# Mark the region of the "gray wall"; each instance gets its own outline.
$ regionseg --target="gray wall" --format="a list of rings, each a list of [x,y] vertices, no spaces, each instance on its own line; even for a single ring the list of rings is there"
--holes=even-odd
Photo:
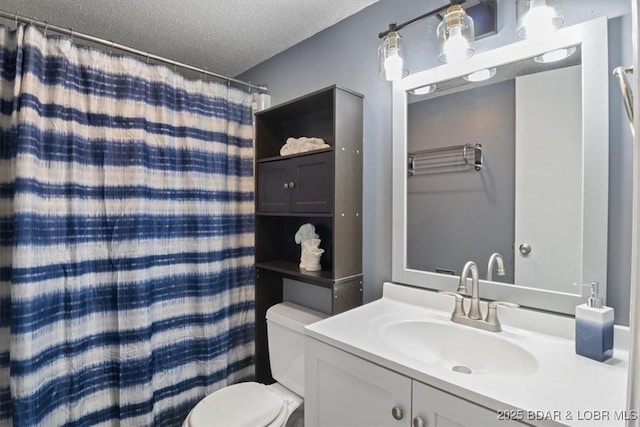
[[[513,257],[515,188],[515,79],[409,104],[407,119],[408,152],[453,145],[482,143],[483,166],[480,171],[470,170],[413,175],[408,179],[407,218],[407,266],[413,269],[431,271],[441,268],[455,271],[458,276],[467,260],[477,260],[481,278],[485,277],[486,263],[493,252],[501,253],[506,264],[507,276],[494,276],[494,280],[513,284],[514,261]]]
[[[391,279],[391,152],[391,85],[378,79],[377,64],[378,32],[385,30],[390,22],[402,22],[448,2],[442,0],[381,0],[375,4],[242,74],[239,78],[269,85],[274,105],[336,83],[364,94],[364,219],[364,301],[380,298],[383,281]],[[612,140],[611,170],[616,172],[610,183],[610,202],[609,277],[609,300],[616,310],[617,323],[628,323],[629,268],[630,234],[630,157],[623,130],[618,130]],[[437,66],[435,29],[438,23],[437,19],[429,18],[403,30],[402,34],[407,48],[407,68],[414,72]],[[630,2],[626,0],[572,0],[564,2],[565,27],[604,15],[611,18],[630,13]],[[475,42],[475,48],[478,53],[517,41],[515,34],[515,2],[511,0],[498,0],[499,12],[499,34]],[[629,20],[625,19],[625,24],[619,29],[620,40],[629,40],[631,35]],[[612,105],[621,101],[611,88]],[[628,55],[622,64],[629,65]],[[620,64],[610,62],[611,68]]]

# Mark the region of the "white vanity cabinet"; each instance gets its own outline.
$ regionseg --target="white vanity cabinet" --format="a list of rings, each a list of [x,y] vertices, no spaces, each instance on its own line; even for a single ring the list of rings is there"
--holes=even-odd
[[[325,426],[374,427],[378,426],[397,427],[411,425],[411,379],[403,376],[306,336],[305,341],[305,427]],[[399,421],[392,416],[392,410],[395,406],[403,413]]]
[[[616,325],[617,346],[612,363],[599,363],[575,354],[575,343],[571,335],[575,326],[573,319],[521,309],[503,312],[503,332],[491,333],[451,322],[452,297],[398,284],[385,283],[382,298],[352,310],[328,318],[305,327],[305,421],[307,427],[408,426],[488,426],[495,427],[533,425],[540,427],[625,427],[625,413],[628,358],[626,344],[629,332]]]
[[[527,425],[516,421],[498,420],[496,412],[452,395],[387,369],[356,356],[306,336],[305,347],[305,427],[374,427],[378,426],[393,427],[398,426],[415,427],[492,426],[498,425],[506,427]]]

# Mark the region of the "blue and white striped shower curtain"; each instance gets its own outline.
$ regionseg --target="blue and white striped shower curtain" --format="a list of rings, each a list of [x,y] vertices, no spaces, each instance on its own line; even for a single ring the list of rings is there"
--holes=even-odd
[[[89,425],[178,426],[192,405],[208,392],[253,375],[253,288],[251,269],[253,258],[253,167],[251,95],[219,84],[185,80],[168,68],[73,45],[68,38],[47,37],[30,25],[13,30],[0,29],[0,425],[29,426]]]

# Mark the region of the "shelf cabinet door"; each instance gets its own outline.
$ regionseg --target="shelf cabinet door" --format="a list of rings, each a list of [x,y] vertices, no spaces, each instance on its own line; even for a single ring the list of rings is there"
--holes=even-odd
[[[422,383],[413,380],[413,408],[412,421],[413,425],[423,425],[431,427],[467,427],[498,426],[511,427],[528,425],[514,420],[499,420],[496,412]],[[418,417],[424,424],[418,422]]]
[[[333,164],[332,159],[333,153],[326,152],[287,159],[271,161],[258,164],[257,197],[257,211],[265,213],[330,213],[333,205]]]
[[[333,187],[333,169],[332,159],[333,153],[328,152],[295,158],[291,159],[291,174],[294,185],[291,191],[291,212],[302,213],[328,213],[332,211]]]
[[[408,378],[308,337],[305,337],[305,427],[329,426],[336,427],[342,426],[357,427],[409,427],[411,423],[411,380]],[[397,420],[392,413],[394,407],[403,414],[396,412]]]
[[[290,208],[291,192],[288,186],[291,181],[290,167],[286,161],[274,161],[272,162],[262,163],[258,164],[258,179],[257,186],[258,191],[257,198],[258,204],[257,208],[258,212],[273,212],[284,213],[289,212]]]

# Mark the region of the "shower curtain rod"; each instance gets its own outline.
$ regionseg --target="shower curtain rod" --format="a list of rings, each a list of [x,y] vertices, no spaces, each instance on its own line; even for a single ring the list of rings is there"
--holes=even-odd
[[[47,30],[51,30],[61,34],[70,36],[72,39],[76,38],[104,45],[122,51],[151,59],[155,61],[172,65],[217,78],[255,89],[259,92],[264,93],[268,92],[267,86],[257,85],[230,77],[222,75],[200,68],[159,56],[104,39],[54,25],[34,19],[0,10],[0,17],[12,20],[26,24],[30,24]]]

